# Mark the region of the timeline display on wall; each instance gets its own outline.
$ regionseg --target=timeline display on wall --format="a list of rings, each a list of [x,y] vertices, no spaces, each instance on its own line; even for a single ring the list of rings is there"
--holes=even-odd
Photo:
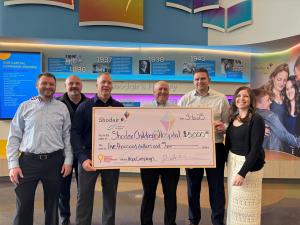
[[[154,101],[153,95],[151,94],[112,94],[112,97],[117,100],[121,102],[122,102],[125,107],[139,107],[144,105],[148,105]],[[170,104],[177,105],[178,102],[183,95],[181,94],[170,94],[169,97],[168,101]],[[88,98],[92,98],[97,94],[93,93],[84,93],[84,95]],[[226,97],[229,102],[230,103],[231,103],[233,99],[233,95],[227,95]],[[63,93],[56,93],[55,92],[54,97],[59,97],[63,95]]]
[[[203,50],[198,47],[166,45],[143,45],[141,44],[134,46],[134,44],[113,47],[113,42],[110,47],[94,46],[96,47],[79,48],[75,50],[48,49],[44,52],[46,69],[48,71],[55,74],[57,78],[63,79],[71,74],[75,74],[84,80],[96,79],[98,73],[109,72],[112,76],[114,80],[123,81],[144,81],[151,80],[184,81],[191,81],[195,70],[199,68],[207,68],[213,82],[228,82],[249,83],[250,71],[250,56],[231,52],[211,50],[209,49]]]

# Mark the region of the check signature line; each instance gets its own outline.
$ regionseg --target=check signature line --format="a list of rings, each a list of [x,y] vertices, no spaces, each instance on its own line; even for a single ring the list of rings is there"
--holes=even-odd
[[[198,145],[169,145],[172,147],[193,147],[197,148],[200,146]]]

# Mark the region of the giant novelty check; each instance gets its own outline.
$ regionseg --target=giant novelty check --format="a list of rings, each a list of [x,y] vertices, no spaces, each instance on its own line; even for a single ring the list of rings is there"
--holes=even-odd
[[[189,168],[196,167],[215,167],[214,135],[212,121],[212,110],[207,108],[126,108],[103,107],[99,108],[93,108],[93,134],[92,159],[94,168],[103,169],[130,167],[141,167],[145,168],[158,167],[166,168],[179,167],[185,167]]]

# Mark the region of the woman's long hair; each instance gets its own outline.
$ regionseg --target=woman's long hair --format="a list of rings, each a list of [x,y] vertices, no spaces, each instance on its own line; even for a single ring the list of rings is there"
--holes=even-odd
[[[297,82],[295,78],[295,76],[290,76],[287,81],[291,81],[292,83],[292,85],[295,90],[295,116],[299,116],[300,112],[300,96],[298,87]],[[287,98],[286,93],[286,88],[284,88],[285,97],[284,99],[284,103],[289,114],[291,114],[291,103],[289,99]]]
[[[270,97],[272,101],[273,100],[275,96],[274,95],[273,90],[274,86],[274,82],[273,80],[277,75],[279,73],[283,71],[287,72],[289,77],[289,67],[287,63],[283,63],[279,65],[273,70],[274,71],[270,74],[268,82],[265,86],[264,88],[270,93]],[[281,95],[284,96],[284,92],[282,91]]]
[[[255,96],[251,88],[245,86],[241,86],[243,87],[240,87],[235,91],[231,107],[231,113],[230,120],[231,122],[236,119],[237,119],[241,122],[244,123],[250,120],[256,108],[255,109],[256,101]],[[250,104],[246,117],[242,118],[239,117],[239,114],[238,109],[236,105],[236,98],[240,91],[243,91],[241,90],[246,90],[250,98]]]
[[[294,67],[294,72],[296,76],[296,71],[295,73],[296,67],[299,67],[300,65],[300,56],[298,56],[295,62]]]

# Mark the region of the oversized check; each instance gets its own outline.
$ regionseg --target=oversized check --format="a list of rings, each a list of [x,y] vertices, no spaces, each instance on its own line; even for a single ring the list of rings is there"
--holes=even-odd
[[[190,168],[195,167],[215,167],[215,162],[214,135],[212,121],[212,110],[208,108],[127,108],[101,107],[99,108],[93,108],[93,137],[92,156],[93,166],[98,169],[132,167],[186,167]]]

